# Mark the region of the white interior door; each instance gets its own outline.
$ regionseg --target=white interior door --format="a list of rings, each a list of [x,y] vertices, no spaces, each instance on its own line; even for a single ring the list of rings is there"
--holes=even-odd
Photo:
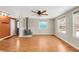
[[[11,32],[10,31],[11,36],[16,35],[16,23],[14,19],[11,19],[10,22],[10,30]]]

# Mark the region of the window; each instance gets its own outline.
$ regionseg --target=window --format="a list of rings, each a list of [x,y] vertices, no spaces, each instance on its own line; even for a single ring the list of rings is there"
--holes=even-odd
[[[77,14],[73,14],[73,33],[74,37],[79,37],[79,13],[75,13]]]
[[[63,33],[65,34],[66,32],[66,20],[64,16],[63,18],[59,19],[58,22],[58,32]]]
[[[48,26],[48,22],[44,21],[40,21],[39,24],[39,29],[43,30],[47,29]]]

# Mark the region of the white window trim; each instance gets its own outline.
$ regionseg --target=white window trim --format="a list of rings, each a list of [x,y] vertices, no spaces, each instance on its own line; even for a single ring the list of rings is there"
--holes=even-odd
[[[73,14],[73,37],[75,38],[79,38],[77,35],[76,37],[76,31],[75,27],[76,27],[74,18],[76,15],[77,14]]]
[[[66,27],[65,30],[64,31],[60,31],[59,27],[60,25],[59,24],[59,20],[64,19],[65,19],[65,23],[66,21],[66,17],[65,16],[63,17],[59,19],[58,18],[57,25],[58,33],[65,34],[66,34]],[[66,24],[64,25],[66,26]]]

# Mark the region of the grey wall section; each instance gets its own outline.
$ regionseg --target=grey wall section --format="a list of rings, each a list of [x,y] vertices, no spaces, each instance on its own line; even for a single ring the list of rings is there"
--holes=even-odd
[[[30,19],[28,20],[29,24],[28,22],[29,26],[28,26],[30,30],[31,28],[31,30],[34,36],[35,35],[41,35],[39,34],[44,35],[53,35],[53,20],[51,19]],[[45,30],[40,30],[39,27],[39,23],[40,21],[44,21],[48,22],[48,28]]]
[[[28,19],[28,30],[29,28],[32,32],[32,35],[53,35],[53,20],[51,19]],[[20,20],[19,19],[20,24],[20,28],[19,31],[20,29],[19,33],[19,37],[23,37],[24,35],[23,34],[23,30],[26,29],[27,25],[25,24],[27,23],[25,19],[27,18],[25,17],[21,17],[19,18]],[[48,28],[45,30],[40,30],[39,27],[39,23],[40,21],[44,21],[48,22]]]
[[[70,11],[68,11],[68,12],[60,16],[55,19],[54,20],[54,26],[55,24],[54,29],[55,27],[54,32],[55,30],[54,34],[58,37],[65,41],[76,48],[79,49],[79,38],[74,38],[73,35],[73,14],[72,14],[75,10],[79,10],[79,7],[78,7]],[[66,34],[59,33],[57,30],[57,22],[58,18],[63,17],[61,16],[65,15],[66,19]]]

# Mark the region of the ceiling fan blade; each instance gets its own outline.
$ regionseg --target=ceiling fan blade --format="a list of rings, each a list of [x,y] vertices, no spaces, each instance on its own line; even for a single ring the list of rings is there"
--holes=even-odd
[[[38,13],[36,11],[32,11],[34,13]]]
[[[40,13],[42,13],[46,12],[46,10],[45,10]]]
[[[47,14],[40,14],[43,15],[49,15]]]

